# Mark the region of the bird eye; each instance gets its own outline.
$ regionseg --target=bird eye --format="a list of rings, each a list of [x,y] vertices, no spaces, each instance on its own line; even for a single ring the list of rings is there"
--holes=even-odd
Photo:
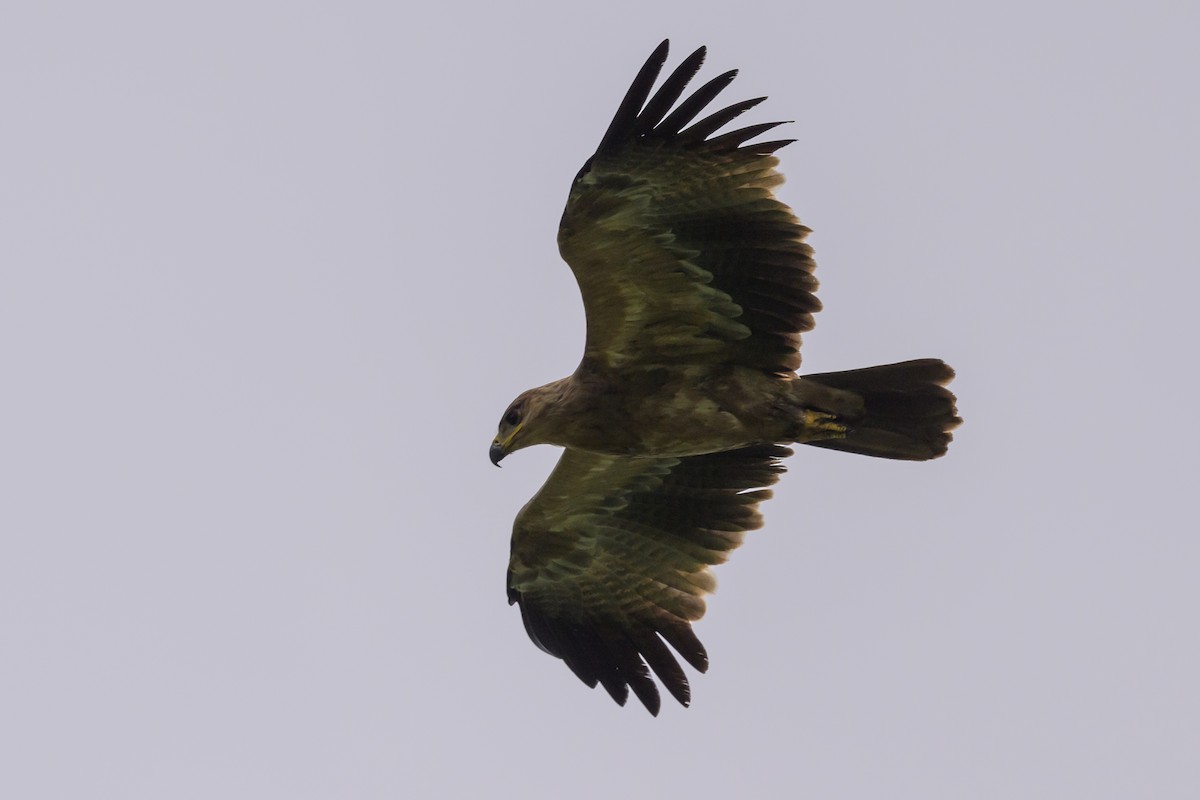
[[[517,405],[509,409],[506,413],[503,420],[507,425],[512,426],[518,424],[521,419],[521,409]]]

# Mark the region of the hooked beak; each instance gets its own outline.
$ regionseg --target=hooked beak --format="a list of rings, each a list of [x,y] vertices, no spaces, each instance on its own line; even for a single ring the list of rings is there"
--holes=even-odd
[[[499,439],[495,439],[491,445],[489,451],[489,457],[492,463],[498,467],[500,466],[500,461],[507,455],[507,451]]]

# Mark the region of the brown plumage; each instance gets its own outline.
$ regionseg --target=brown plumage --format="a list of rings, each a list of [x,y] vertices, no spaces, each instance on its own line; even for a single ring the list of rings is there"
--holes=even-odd
[[[651,671],[684,706],[691,700],[686,677],[667,645],[702,672],[708,659],[691,629],[714,585],[709,571],[762,522],[756,509],[792,451],[781,445],[796,442],[886,458],[922,461],[943,455],[958,422],[954,396],[945,387],[954,371],[935,358],[799,378],[800,334],[813,328],[813,314],[821,308],[806,229],[771,192],[782,180],[774,153],[792,140],[750,141],[781,123],[756,124],[724,134],[718,131],[764,98],[742,101],[694,122],[736,73],[727,71],[678,102],[704,59],[703,47],[684,60],[651,97],[651,90],[668,53],[665,40],[640,70],[597,149],[574,180],[559,230],[559,248],[578,281],[588,319],[583,361],[571,376],[521,394],[506,410],[490,452],[494,463],[516,449],[546,442],[567,448],[549,480],[516,518],[508,580],[509,601],[519,604],[528,634],[541,648],[562,659],[590,687],[599,683],[622,705],[630,688],[653,714],[660,706]]]

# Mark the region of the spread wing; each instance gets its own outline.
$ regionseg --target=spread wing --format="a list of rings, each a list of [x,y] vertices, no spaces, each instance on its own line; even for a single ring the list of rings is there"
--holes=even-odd
[[[761,527],[758,503],[770,497],[770,487],[784,470],[780,460],[793,452],[779,445],[756,445],[737,450],[684,458],[636,458],[598,455],[567,449],[544,486],[520,512],[514,526],[508,581],[509,603],[519,603],[528,636],[544,651],[561,659],[590,688],[599,683],[623,706],[630,690],[656,715],[661,702],[650,668],[679,703],[689,705],[689,683],[667,644],[701,673],[707,669],[707,654],[689,625],[705,613],[704,595],[716,588],[708,567],[723,562],[741,542],[744,532]]]
[[[799,365],[800,332],[813,328],[813,313],[819,310],[810,247],[802,242],[808,231],[771,190],[783,181],[772,153],[794,140],[746,143],[782,122],[759,124],[717,135],[717,131],[765,98],[741,101],[692,123],[737,74],[732,70],[708,82],[671,110],[704,59],[705,48],[697,49],[669,76],[652,98],[649,94],[667,56],[666,40],[652,54],[629,89],[599,147],[575,179],[560,226],[559,247],[581,288],[587,319],[585,359],[611,368],[670,363],[736,363],[778,373],[792,373]]]

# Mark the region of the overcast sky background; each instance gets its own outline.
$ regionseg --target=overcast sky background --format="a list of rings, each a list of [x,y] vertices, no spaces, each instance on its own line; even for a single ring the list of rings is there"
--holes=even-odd
[[[1200,542],[1197,535],[1196,323],[1200,102],[1196,3],[760,3],[449,4],[247,2],[6,4],[0,21],[0,796],[16,798],[641,797],[1194,798],[1200,790]],[[554,449],[525,450],[493,469],[485,454],[501,412],[519,391],[570,373],[582,352],[583,307],[554,241],[565,193],[646,55],[669,35],[672,66],[699,44],[711,47],[701,80],[740,67],[726,100],[771,95],[748,121],[787,119],[783,197],[813,230],[825,309],[805,341],[805,371],[825,371],[932,355],[952,363],[964,424],[945,460],[896,464],[801,447],[765,512],[768,524],[717,573],[721,585],[697,631],[712,656],[688,710],[666,701],[659,719],[591,690],[529,642],[503,591],[511,520],[552,468]]]

